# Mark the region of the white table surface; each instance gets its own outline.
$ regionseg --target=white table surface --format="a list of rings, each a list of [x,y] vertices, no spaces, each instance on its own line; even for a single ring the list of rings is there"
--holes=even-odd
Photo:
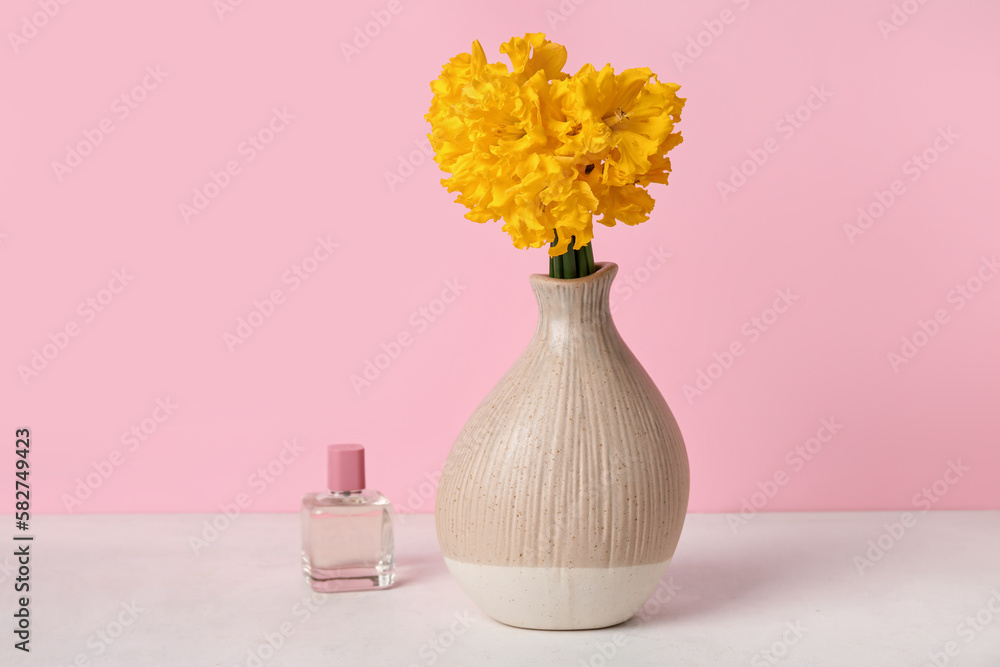
[[[645,616],[610,629],[570,632],[533,631],[506,627],[481,614],[450,577],[439,554],[431,515],[411,515],[397,522],[398,585],[390,590],[312,596],[299,570],[299,515],[243,515],[197,556],[188,543],[210,515],[110,515],[34,517],[32,553],[32,653],[16,652],[9,629],[0,648],[0,665],[198,666],[421,665],[754,665],[922,666],[937,652],[938,664],[992,667],[1000,666],[1000,613],[989,611],[989,601],[1000,612],[1000,512],[921,512],[880,560],[860,574],[855,562],[901,513],[759,514],[734,535],[724,515],[689,515],[674,561],[658,591],[665,604],[649,603]],[[13,604],[12,557],[0,556],[0,601],[9,628]],[[978,614],[982,625],[961,625]],[[264,648],[268,634],[278,649]],[[943,654],[950,641],[954,658]]]

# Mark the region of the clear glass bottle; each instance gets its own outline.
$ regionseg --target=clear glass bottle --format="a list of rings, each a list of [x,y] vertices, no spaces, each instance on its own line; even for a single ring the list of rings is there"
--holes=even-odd
[[[365,489],[364,450],[361,445],[329,445],[328,450],[328,492],[306,494],[302,502],[303,542],[302,555],[304,572],[313,590],[322,593],[383,588],[391,587],[395,580],[393,526],[393,509],[391,503],[378,491]]]

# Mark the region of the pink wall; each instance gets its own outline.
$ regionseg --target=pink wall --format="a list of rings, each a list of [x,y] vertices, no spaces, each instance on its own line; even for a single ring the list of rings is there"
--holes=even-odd
[[[495,1],[244,2],[223,12],[223,0],[158,3],[7,0],[0,19],[0,310],[3,314],[0,437],[12,443],[16,425],[32,427],[35,510],[78,512],[211,511],[242,496],[246,511],[293,511],[302,492],[322,487],[322,444],[356,440],[369,446],[369,479],[405,509],[430,511],[433,481],[462,422],[530,339],[536,311],[526,275],[547,268],[546,251],[516,251],[498,226],[466,222],[420,149],[431,81],[444,61],[479,38],[490,53],[511,35],[540,29],[568,47],[570,72],[585,62],[651,67],[688,98],[670,188],[652,188],[658,203],[651,221],[635,228],[598,229],[594,254],[621,267],[614,311],[620,330],[672,405],[690,449],[693,511],[735,511],[747,500],[767,511],[999,507],[1000,287],[997,175],[1000,4],[986,1],[701,2]],[[411,341],[369,385],[356,392],[349,378],[404,333]],[[247,340],[230,350],[224,337],[277,289],[280,301]],[[373,18],[392,19],[348,60],[341,47]],[[52,166],[88,135],[96,145],[68,174]],[[54,356],[36,376],[20,377],[36,350]],[[888,354],[902,354],[902,337],[917,338],[916,354],[894,368]],[[711,365],[736,340],[746,350],[725,369]],[[685,392],[702,371],[716,377],[701,395]],[[795,452],[817,434],[827,441],[808,459]],[[793,303],[774,319],[767,310],[785,290]],[[855,234],[859,206],[882,214]],[[441,310],[440,295],[450,288],[459,295]],[[185,217],[181,204],[205,208]],[[195,189],[215,196],[195,203]]]

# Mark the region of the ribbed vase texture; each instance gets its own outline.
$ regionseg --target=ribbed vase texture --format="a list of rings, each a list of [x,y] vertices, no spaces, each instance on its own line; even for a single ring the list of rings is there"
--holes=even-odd
[[[443,469],[437,496],[436,521],[440,547],[453,575],[474,601],[497,620],[515,626],[552,629],[576,629],[611,625],[631,618],[656,587],[674,552],[683,525],[689,492],[688,460],[680,431],[660,392],[620,336],[609,313],[609,293],[618,266],[604,262],[592,276],[568,280],[533,274],[530,279],[540,314],[534,336],[523,353],[473,413],[454,444]]]

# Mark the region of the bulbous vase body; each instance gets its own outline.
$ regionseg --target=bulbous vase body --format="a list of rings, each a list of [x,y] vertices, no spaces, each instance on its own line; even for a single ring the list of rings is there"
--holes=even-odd
[[[469,597],[490,616],[507,625],[539,629],[582,629],[604,627],[623,622],[636,613],[657,586],[671,560],[683,526],[689,494],[688,458],[677,424],[660,392],[620,336],[609,311],[609,293],[618,266],[605,262],[589,277],[568,280],[533,274],[530,279],[539,307],[538,324],[527,348],[469,418],[453,446],[442,470],[436,504],[436,523],[439,542],[449,570]]]

